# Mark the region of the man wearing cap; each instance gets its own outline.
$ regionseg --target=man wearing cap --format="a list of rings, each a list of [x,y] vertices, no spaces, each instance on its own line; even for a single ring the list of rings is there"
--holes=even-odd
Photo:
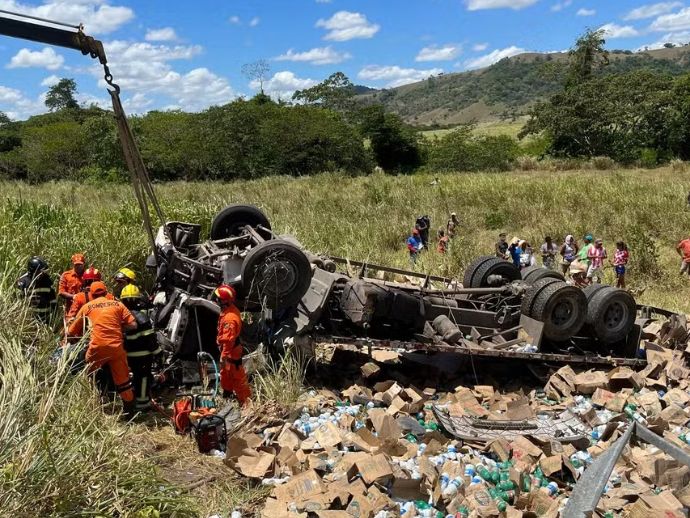
[[[64,301],[65,314],[68,313],[74,296],[80,292],[82,288],[82,277],[85,270],[85,255],[80,253],[76,253],[70,258],[73,268],[62,273],[59,280],[58,296]]]
[[[220,357],[221,369],[220,378],[225,398],[234,393],[242,407],[247,403],[251,394],[245,370],[242,363],[243,350],[242,345],[238,342],[242,327],[242,319],[239,309],[235,306],[236,294],[235,289],[231,286],[223,284],[214,290],[213,298],[219,305],[221,310],[218,322],[217,335],[217,344],[220,350]]]
[[[137,323],[133,315],[121,302],[106,298],[107,289],[104,283],[100,281],[92,282],[89,290],[92,300],[84,305],[79,311],[75,319],[68,328],[68,337],[74,337],[83,336],[86,330],[87,320],[90,332],[89,343],[85,358],[91,374],[107,365],[116,389],[123,401],[123,406],[126,416],[131,416],[135,409],[134,393],[130,380],[126,353],[123,344],[123,330],[130,331],[137,329]]]

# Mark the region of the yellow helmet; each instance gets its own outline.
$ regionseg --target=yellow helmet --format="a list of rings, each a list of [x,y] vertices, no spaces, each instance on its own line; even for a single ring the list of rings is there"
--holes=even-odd
[[[141,293],[138,287],[133,284],[129,284],[123,288],[120,295],[120,299],[133,298],[137,298],[141,297]]]
[[[136,275],[134,271],[128,268],[122,267],[115,275],[115,280],[122,280],[126,279],[130,282],[136,282]]]

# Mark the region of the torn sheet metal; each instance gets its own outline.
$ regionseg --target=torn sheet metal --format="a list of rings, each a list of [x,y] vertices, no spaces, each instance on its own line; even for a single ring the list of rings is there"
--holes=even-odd
[[[562,412],[555,417],[543,414],[531,419],[521,420],[495,420],[479,419],[466,416],[450,416],[442,406],[434,405],[433,410],[435,417],[447,432],[460,439],[470,441],[489,442],[498,439],[511,439],[517,435],[538,437],[567,443],[580,441],[587,436],[588,428],[576,415],[567,410]]]

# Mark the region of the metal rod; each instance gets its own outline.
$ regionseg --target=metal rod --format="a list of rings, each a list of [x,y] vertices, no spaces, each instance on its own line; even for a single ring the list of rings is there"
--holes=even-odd
[[[40,21],[56,25],[77,29],[77,30],[81,29],[82,25],[73,25],[62,22],[57,21],[48,19],[26,14],[14,12],[6,10],[0,9],[0,13],[18,17]]]

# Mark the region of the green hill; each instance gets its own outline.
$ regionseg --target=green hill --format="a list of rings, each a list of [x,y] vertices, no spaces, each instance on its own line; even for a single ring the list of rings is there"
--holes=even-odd
[[[450,126],[469,121],[489,122],[524,115],[532,104],[549,96],[561,88],[567,62],[567,53],[526,53],[511,58],[507,58],[489,67],[479,70],[440,75],[423,81],[395,88],[371,91],[359,96],[360,100],[366,103],[378,102],[384,105],[388,110],[398,114],[408,123],[419,126]],[[603,74],[622,73],[640,69],[650,69],[659,73],[677,75],[690,72],[690,46],[679,47],[637,52],[615,50],[610,52],[610,64],[602,70]]]

